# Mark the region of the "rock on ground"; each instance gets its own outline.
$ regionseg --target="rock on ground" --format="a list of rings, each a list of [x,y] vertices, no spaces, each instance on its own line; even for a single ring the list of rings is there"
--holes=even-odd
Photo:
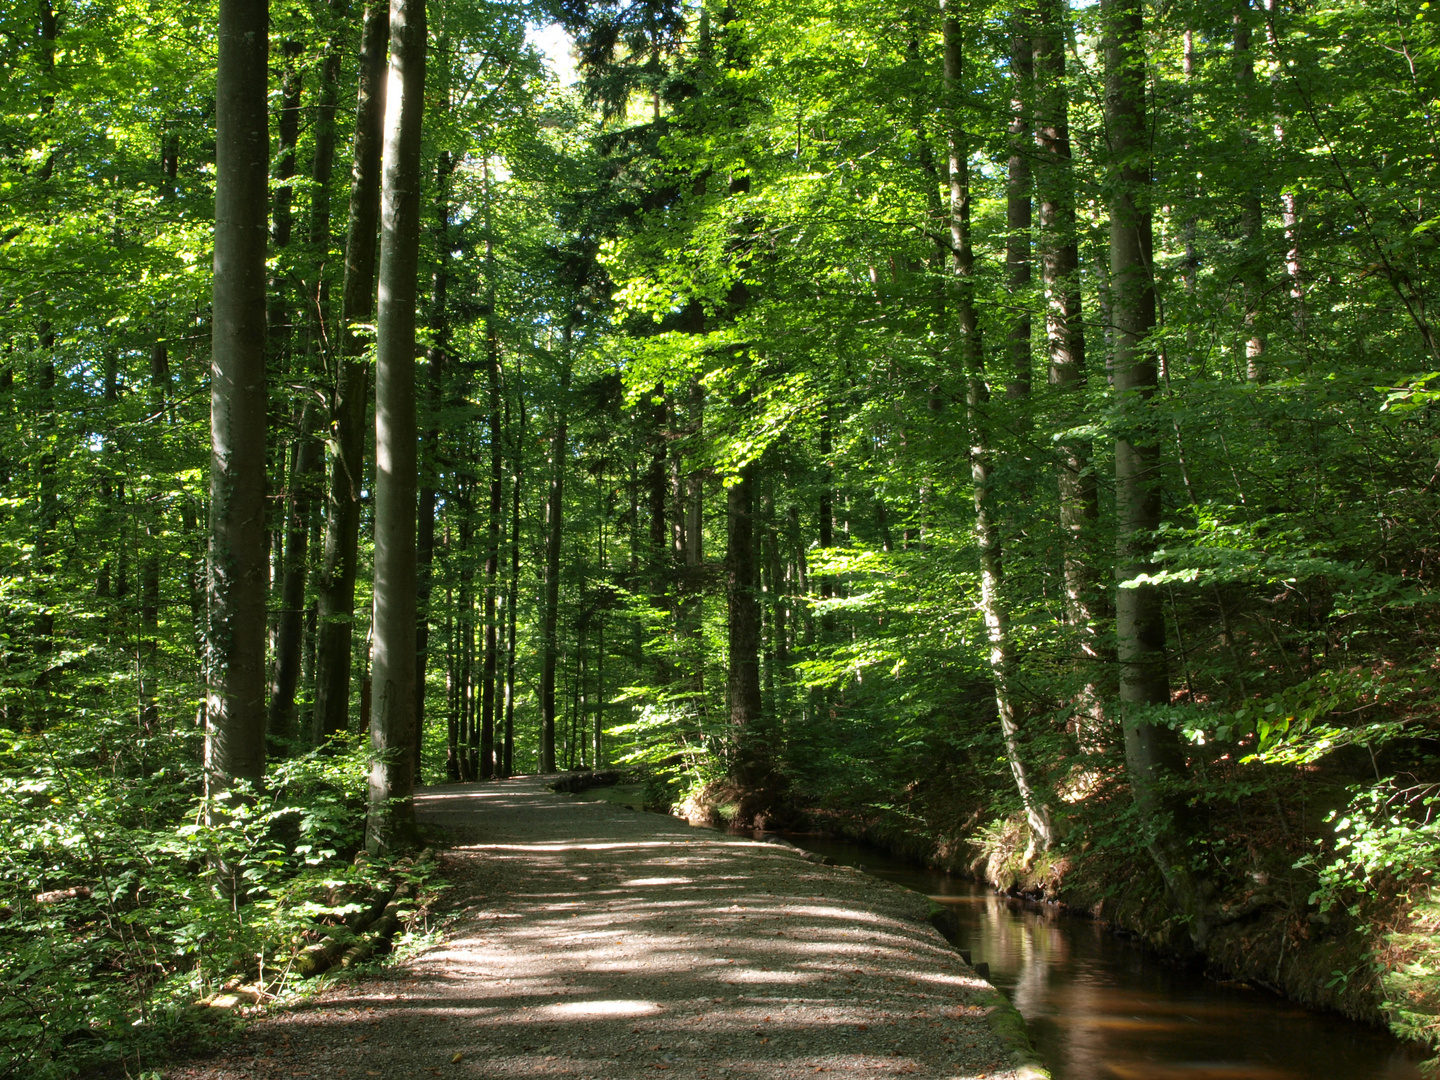
[[[453,844],[442,859],[456,919],[442,941],[390,970],[342,981],[309,1000],[260,1018],[219,1057],[168,1068],[166,1080],[245,1080],[446,1077],[458,1080],[542,1077],[607,1080],[671,1076],[712,1080],[765,1080],[803,1076],[1013,1080],[1017,1074],[984,1015],[987,986],[926,921],[926,899],[848,868],[816,865],[783,845],[691,828],[676,820],[551,793],[537,777],[427,789],[416,798],[421,819],[445,828]]]

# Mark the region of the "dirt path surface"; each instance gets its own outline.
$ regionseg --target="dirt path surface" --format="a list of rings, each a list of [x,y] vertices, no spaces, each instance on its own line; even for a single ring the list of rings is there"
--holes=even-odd
[[[696,829],[665,817],[551,793],[535,778],[427,790],[416,799],[421,819],[445,827],[454,843],[443,860],[458,918],[442,942],[392,970],[339,983],[316,998],[258,1021],[221,1057],[169,1068],[166,1080],[269,1080],[306,1076],[336,1080],[385,1077],[654,1079],[662,1076],[759,1080],[807,1076],[1013,1080],[1015,1073],[980,1004],[987,987],[927,923],[925,898],[850,869],[815,865],[785,846]]]

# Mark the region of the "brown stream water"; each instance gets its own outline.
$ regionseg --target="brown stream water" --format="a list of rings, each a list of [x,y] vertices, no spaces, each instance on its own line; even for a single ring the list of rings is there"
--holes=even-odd
[[[801,847],[917,891],[954,908],[961,928],[953,943],[990,967],[989,980],[1009,997],[1024,1016],[1039,1054],[1058,1080],[1419,1080],[1421,1054],[1383,1032],[1328,1014],[1309,1011],[1264,991],[1217,983],[1148,955],[1138,944],[1113,935],[1094,922],[1048,905],[1009,899],[957,877],[925,869],[851,842],[796,835],[786,838]]]

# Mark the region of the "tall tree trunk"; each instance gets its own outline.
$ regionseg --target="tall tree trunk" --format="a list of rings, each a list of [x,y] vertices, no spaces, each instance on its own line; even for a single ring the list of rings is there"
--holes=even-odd
[[[1104,0],[1102,50],[1105,67],[1105,118],[1109,144],[1111,319],[1114,330],[1112,368],[1118,415],[1115,434],[1117,582],[1116,631],[1122,716],[1128,772],[1147,844],[1176,906],[1189,917],[1191,936],[1202,946],[1208,929],[1204,885],[1191,871],[1183,837],[1183,806],[1167,790],[1184,765],[1176,732],[1152,722],[1151,707],[1169,703],[1163,599],[1159,586],[1135,579],[1154,571],[1150,546],[1162,512],[1159,437],[1152,403],[1157,387],[1157,359],[1149,338],[1156,321],[1151,213],[1143,0]]]
[[[526,413],[523,401],[518,364],[513,395],[519,406],[518,432],[512,442],[512,491],[510,533],[510,574],[506,608],[508,624],[504,702],[504,719],[505,729],[503,773],[507,777],[514,774],[514,723],[520,556],[520,514]],[[508,428],[510,403],[506,401],[506,419]]]
[[[318,627],[313,724],[316,744],[348,729],[353,621],[368,378],[365,339],[356,328],[372,321],[374,310],[382,130],[385,107],[385,61],[389,30],[388,0],[371,0],[366,10],[361,45],[352,184],[348,215],[340,338],[341,354],[331,412],[331,432],[335,449],[330,465],[323,555],[318,581],[317,619]]]
[[[698,459],[704,432],[704,390],[698,379],[690,379],[686,395],[685,439],[672,440],[673,557],[676,574],[675,654],[682,671],[688,673],[688,690],[698,710],[704,711],[704,672],[703,611],[704,599],[703,538],[704,472],[698,463],[686,461],[687,453]],[[698,304],[691,304],[688,332],[703,333],[705,324],[703,308]],[[672,430],[678,426],[679,402],[672,402]]]
[[[335,128],[342,54],[339,27],[345,19],[346,0],[331,0],[332,31],[323,58],[314,129],[314,151],[308,246],[309,287],[304,297],[305,309],[307,373],[317,386],[328,386],[326,363],[330,296],[329,258],[332,245],[331,189],[335,155]],[[325,465],[323,445],[318,428],[319,411],[312,402],[310,423],[303,427],[305,460],[295,486],[303,495],[308,519],[304,551],[297,561],[311,578],[309,598],[300,635],[302,639],[301,682],[309,688],[310,710],[303,730],[307,738],[313,734],[313,695],[318,639],[318,567],[311,567],[313,552],[321,550],[325,492]]]
[[[301,409],[289,473],[283,573],[268,717],[268,734],[272,752],[284,753],[294,738],[295,696],[299,685],[303,655],[306,583],[308,568],[308,546],[313,490],[323,459],[321,445],[313,430],[313,410],[307,401]]]
[[[295,177],[303,76],[297,63],[303,48],[297,40],[286,40],[281,44],[282,66],[280,92],[276,105],[277,147],[272,170],[271,250],[267,316],[267,346],[270,366],[269,377],[282,391],[278,401],[271,403],[281,415],[271,416],[271,427],[277,434],[268,445],[275,486],[285,492],[279,514],[272,514],[269,536],[272,601],[270,605],[271,705],[266,739],[270,754],[280,753],[274,722],[275,669],[280,656],[278,637],[285,615],[286,544],[295,508],[294,492],[289,488],[297,451],[303,439],[304,405],[287,399],[284,391],[292,377],[293,326],[291,241],[293,234],[293,181]],[[287,426],[293,429],[287,462],[287,441],[280,432]]]
[[[658,614],[669,612],[672,619],[678,616],[678,610],[674,604],[670,586],[680,578],[671,572],[673,565],[667,540],[668,523],[667,498],[669,491],[667,464],[669,453],[671,411],[669,398],[663,384],[658,384],[653,391],[650,411],[649,456],[644,485],[647,496],[649,530],[645,562],[650,608]],[[654,650],[653,660],[657,685],[663,686],[671,682],[673,665],[664,648]],[[643,651],[637,646],[637,656]]]
[[[1008,333],[1011,370],[1006,396],[1012,399],[1027,397],[1032,385],[1032,328],[1030,315],[1032,196],[1032,171],[1030,158],[1034,150],[1032,139],[1033,58],[1029,24],[1032,13],[1022,9],[1011,13],[1011,55],[1010,60],[1011,112],[1007,169],[1007,222],[1006,245],[1007,281],[1012,305],[1016,305]]]
[[[416,489],[415,326],[420,218],[420,144],[427,42],[425,0],[391,0],[389,88],[385,119],[377,323],[373,693],[370,733],[375,758],[370,768],[367,846],[373,854],[409,841],[413,833],[414,746],[416,675]]]
[[[970,150],[960,111],[963,70],[963,50],[960,25],[952,12],[953,0],[942,0],[944,56],[944,100],[948,123],[951,240],[952,244],[952,301],[955,319],[955,345],[966,380],[966,400],[971,442],[970,461],[975,513],[975,532],[981,575],[981,607],[989,641],[989,660],[1007,758],[1035,843],[1047,849],[1054,839],[1048,808],[1035,792],[1020,752],[1018,719],[1011,684],[1012,661],[1007,606],[1002,593],[1001,543],[994,516],[987,390],[978,316],[974,299],[974,264],[970,225],[971,197],[968,166]]]
[[[141,601],[140,616],[142,636],[140,674],[141,727],[144,734],[153,734],[159,719],[157,692],[159,679],[159,619],[161,604],[161,570],[159,549],[162,521],[159,509],[153,509],[146,514],[147,552],[141,568]],[[162,340],[154,342],[151,350],[149,396],[157,422],[166,423],[170,385],[168,350],[166,343]]]
[[[1263,209],[1258,177],[1264,175],[1261,169],[1246,169],[1246,175],[1252,177],[1241,198],[1241,251],[1240,260],[1243,296],[1242,321],[1245,335],[1246,379],[1252,382],[1263,382],[1265,339],[1259,327],[1261,302],[1265,289],[1265,254],[1262,248]],[[1257,152],[1257,142],[1251,122],[1255,113],[1254,102],[1256,85],[1251,37],[1249,0],[1237,0],[1236,10],[1232,16],[1233,40],[1233,57],[1242,128],[1242,142],[1247,160]]]
[[[821,459],[821,482],[817,522],[818,546],[826,552],[834,546],[833,468],[831,460],[833,453],[833,404],[827,400],[823,408],[819,436],[819,451]],[[835,616],[826,603],[834,597],[834,580],[831,574],[822,574],[818,576],[819,593],[823,613],[819,619],[821,644],[828,643],[834,634]],[[824,700],[823,690],[820,697]]]
[[[546,537],[544,588],[542,603],[542,657],[540,693],[541,719],[539,769],[541,773],[555,773],[556,699],[555,689],[558,652],[557,630],[558,626],[561,546],[563,523],[563,490],[567,451],[568,402],[571,373],[572,316],[566,320],[563,333],[563,350],[560,393],[550,440],[549,483],[545,517]]]
[[[461,778],[460,749],[459,682],[460,665],[458,644],[459,638],[458,621],[455,617],[456,606],[453,588],[447,581],[445,592],[445,620],[447,649],[446,662],[447,747],[445,772],[447,782],[459,782]],[[444,543],[448,554],[453,552],[450,543],[451,531],[447,523]]]
[[[265,766],[265,695],[266,279],[265,275],[269,141],[266,107],[267,5],[253,0],[226,0],[220,8],[216,111],[216,194],[212,314],[210,519],[208,528],[206,658],[207,671],[205,763],[208,817],[215,822],[227,816],[217,799],[238,783],[260,784]],[[216,864],[225,891],[240,898],[245,893],[231,866]]]
[[[1086,381],[1085,344],[1082,317],[1074,182],[1065,73],[1065,28],[1069,19],[1065,0],[1039,0],[1037,25],[1034,36],[1035,124],[1038,164],[1035,175],[1038,204],[1038,249],[1045,305],[1049,384],[1064,402],[1059,407],[1058,427],[1067,433],[1080,426]],[[1102,707],[1101,670],[1110,659],[1098,636],[1099,581],[1094,535],[1098,519],[1098,495],[1089,442],[1069,434],[1057,444],[1057,480],[1060,528],[1064,538],[1063,573],[1066,618],[1077,636],[1077,657],[1083,680],[1078,706],[1083,715],[1076,725],[1083,739],[1083,726],[1097,718]]]
[[[458,491],[456,501],[460,516],[458,531],[459,547],[454,559],[459,568],[458,604],[456,609],[457,639],[456,649],[458,678],[456,696],[456,710],[459,748],[458,767],[459,778],[466,783],[476,779],[476,762],[473,755],[472,731],[473,641],[474,606],[472,593],[473,575],[472,553],[473,527],[470,484],[466,480]]]
[[[441,431],[439,420],[444,401],[444,384],[451,338],[448,316],[449,271],[453,247],[450,234],[450,184],[455,164],[449,152],[441,150],[436,168],[436,196],[434,230],[436,242],[436,260],[432,277],[431,312],[431,345],[428,351],[428,424],[421,449],[422,485],[419,498],[417,529],[417,607],[416,640],[417,669],[415,711],[416,720],[414,752],[418,770],[422,752],[431,615],[430,606],[433,584],[435,522],[438,494]]]
[[[207,646],[209,670],[205,766],[208,795],[218,796],[238,781],[260,782],[265,764],[265,667],[266,259],[269,143],[266,98],[268,38],[268,0],[222,0],[219,17],[216,117],[216,189],[211,380],[211,452]]]
[[[485,572],[484,625],[484,649],[482,681],[481,779],[492,779],[496,774],[495,750],[496,680],[498,665],[497,601],[503,492],[500,365],[493,227],[490,218],[488,162],[485,174],[486,220],[486,373],[488,397],[488,426],[490,449],[490,471]]]
[[[730,734],[734,745],[734,758],[730,773],[741,793],[734,821],[739,825],[759,824],[777,795],[763,715],[760,670],[761,620],[756,584],[756,561],[754,515],[754,463],[749,463],[727,489],[726,506],[727,532],[727,620],[728,642],[727,689]]]
[[[1291,304],[1291,319],[1299,347],[1304,349],[1307,335],[1307,321],[1300,232],[1300,217],[1299,196],[1296,187],[1288,186],[1281,194],[1281,221],[1286,241],[1285,270]],[[1285,65],[1281,57],[1279,30],[1277,23],[1277,0],[1264,0],[1267,45],[1274,61],[1271,76],[1272,90],[1281,80]],[[1277,144],[1283,144],[1286,137],[1285,114],[1276,113],[1273,122],[1273,133]]]

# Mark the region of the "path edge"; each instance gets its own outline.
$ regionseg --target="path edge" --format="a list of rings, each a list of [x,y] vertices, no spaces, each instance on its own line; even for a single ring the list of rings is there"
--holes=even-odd
[[[979,996],[979,1002],[985,1009],[987,1022],[1005,1047],[1019,1080],[1052,1080],[1051,1074],[1036,1052],[1023,1016],[1006,995],[987,981],[985,990]],[[955,914],[945,907],[932,901],[929,910],[930,923],[950,948],[955,948],[946,929],[954,923]],[[961,952],[961,959],[970,967],[969,956]]]
[[[988,1025],[1005,1048],[1018,1080],[1054,1080],[1035,1050],[1025,1019],[1013,1003],[987,979],[983,979],[986,989],[977,996],[977,1003],[983,1007]],[[946,946],[959,954],[962,961],[980,979],[980,974],[970,962],[968,955],[954,945],[947,930],[947,925],[953,927],[955,914],[947,908],[931,900],[927,914],[929,922]],[[806,850],[783,837],[767,836],[764,840],[787,848],[809,861],[836,867],[834,860]]]

